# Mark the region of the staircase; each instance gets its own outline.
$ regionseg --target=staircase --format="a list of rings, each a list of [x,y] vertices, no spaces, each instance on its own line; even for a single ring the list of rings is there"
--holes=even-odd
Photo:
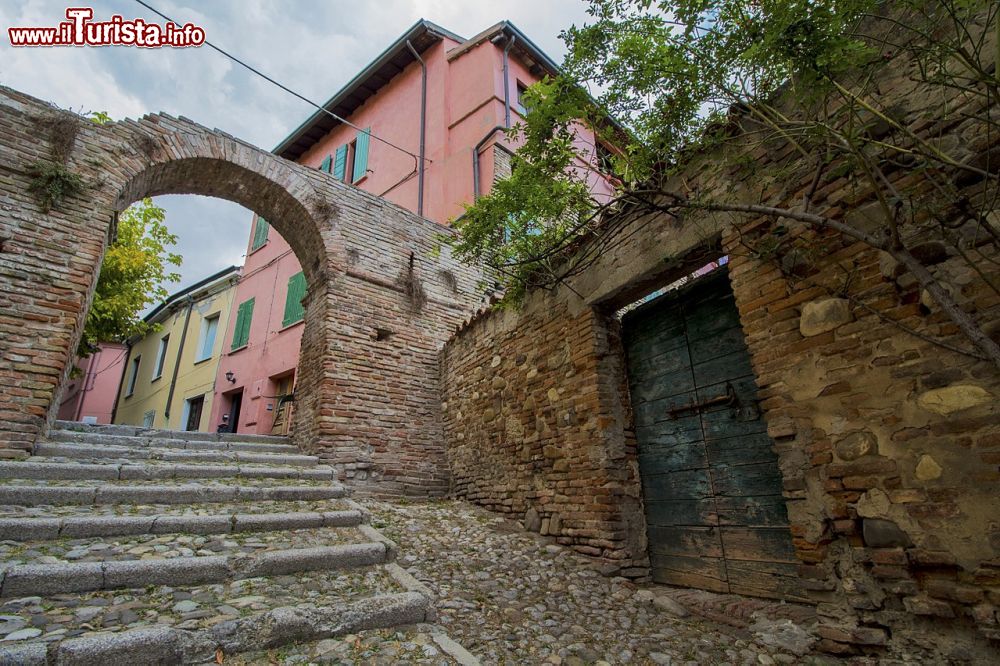
[[[146,430],[127,426],[90,426],[58,421],[48,440],[37,444],[26,461],[0,461],[0,664],[176,664],[220,662],[229,656],[431,620],[433,612],[426,588],[393,563],[396,546],[368,525],[364,510],[348,498],[329,468],[277,437]]]

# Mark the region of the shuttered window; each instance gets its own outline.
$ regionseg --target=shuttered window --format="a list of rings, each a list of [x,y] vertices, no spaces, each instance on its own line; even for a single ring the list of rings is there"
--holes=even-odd
[[[305,295],[306,291],[306,284],[303,272],[299,272],[289,279],[282,325],[285,327],[302,320],[304,317],[304,308],[301,302]]]
[[[344,180],[346,173],[346,169],[348,150],[348,145],[343,145],[336,149],[333,165],[332,175],[339,180]]]
[[[370,135],[370,127],[357,135],[352,178],[352,182],[356,182],[366,175],[367,170]]]
[[[239,305],[237,313],[237,318],[235,323],[231,350],[235,351],[247,345],[249,340],[250,327],[253,313],[255,299],[251,298]]]
[[[253,239],[251,247],[251,252],[256,250],[263,246],[266,243],[268,236],[269,225],[265,219],[259,216],[258,215],[256,222]]]
[[[319,170],[329,173],[331,172],[332,162],[332,155],[327,155],[321,164]]]

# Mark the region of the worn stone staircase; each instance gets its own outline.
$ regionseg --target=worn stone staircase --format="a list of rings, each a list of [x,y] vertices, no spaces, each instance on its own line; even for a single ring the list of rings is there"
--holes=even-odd
[[[349,499],[329,468],[277,437],[159,431],[123,426],[88,426],[61,422],[25,461],[0,461],[0,664],[83,664],[206,663],[295,643],[327,639],[370,629],[408,625],[432,620],[433,609],[427,589],[394,563],[395,545],[368,525],[364,509]]]

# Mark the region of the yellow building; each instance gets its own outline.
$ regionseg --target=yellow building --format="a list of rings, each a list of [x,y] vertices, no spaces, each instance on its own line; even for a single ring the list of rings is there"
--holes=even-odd
[[[129,341],[129,351],[113,419],[114,423],[175,430],[210,430],[209,418],[211,413],[214,385],[231,307],[241,269],[232,266],[172,295],[146,316],[145,321],[156,325],[157,331]]]

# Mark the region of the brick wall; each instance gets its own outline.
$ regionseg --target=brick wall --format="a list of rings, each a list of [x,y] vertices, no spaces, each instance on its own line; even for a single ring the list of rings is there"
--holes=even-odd
[[[804,267],[793,252],[764,253],[753,242],[773,230],[773,220],[691,213],[687,218],[620,218],[618,236],[594,265],[556,292],[531,294],[524,309],[491,312],[472,321],[447,344],[441,357],[446,434],[456,494],[515,516],[585,553],[629,563],[624,572],[641,576],[645,547],[640,490],[635,470],[627,392],[613,311],[724,253],[730,257],[730,277],[760,390],[761,404],[779,460],[802,588],[817,606],[822,649],[832,652],[886,654],[917,660],[990,660],[998,657],[1000,590],[1000,379],[994,365],[928,342],[928,336],[965,349],[970,345],[910,276],[885,255],[840,236],[790,225],[796,246],[811,257]],[[789,146],[774,141],[757,147],[748,166],[737,147],[691,157],[683,176],[663,186],[731,200],[795,207],[812,184],[814,172],[797,163]],[[905,117],[913,131],[926,132],[975,164],[989,164],[1000,138],[914,86],[909,62],[881,71],[882,104]],[[986,238],[970,241],[985,257],[973,270],[957,253],[917,229],[906,241],[993,338],[1000,339],[1000,296],[987,283],[1000,284],[1000,256]],[[876,194],[832,169],[822,178],[813,198],[815,210],[861,225],[870,224]],[[912,187],[914,174],[899,165],[884,165],[890,182]],[[946,221],[967,237],[971,224],[953,209]],[[978,202],[982,183],[972,178],[961,193]],[[999,209],[987,215],[998,231]],[[575,511],[591,522],[572,522]]]
[[[566,305],[538,295],[523,313],[506,310],[489,312],[451,342],[442,358],[443,416],[456,495],[524,520],[527,528],[548,535],[582,553],[604,559],[607,571],[642,576],[646,565],[642,530],[631,528],[639,515],[634,444],[625,444],[622,395],[615,380],[621,375],[620,342],[592,309],[571,313]]]
[[[437,350],[458,322],[481,302],[476,273],[437,249],[441,227],[379,198],[190,121],[158,115],[100,126],[9,89],[0,90],[0,337],[0,456],[22,456],[47,429],[68,373],[116,211],[145,196],[172,193],[195,193],[232,200],[267,218],[292,247],[306,274],[309,292],[296,398],[295,439],[299,446],[335,464],[343,479],[386,493],[442,493],[447,487],[437,394]],[[44,210],[31,188],[33,164],[51,164],[83,178],[83,190]]]

